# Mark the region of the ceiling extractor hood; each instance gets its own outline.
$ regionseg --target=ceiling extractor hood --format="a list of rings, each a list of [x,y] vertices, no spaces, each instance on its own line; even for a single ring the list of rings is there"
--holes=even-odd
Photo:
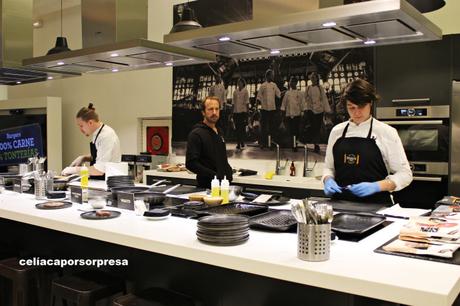
[[[35,69],[26,68],[22,66],[22,59],[33,55],[33,33],[32,22],[33,0],[26,0],[16,1],[0,0],[0,23],[1,27],[0,40],[0,85],[15,85],[43,81],[54,78],[66,76],[73,76],[74,74],[67,74],[55,73],[47,71],[38,71]]]
[[[252,20],[208,27],[199,29],[165,35],[164,42],[172,45],[208,51],[238,59],[244,59],[270,56],[270,54],[294,54],[317,51],[378,45],[397,44],[441,39],[442,31],[416,9],[404,0],[377,0],[326,7],[321,7],[323,0],[311,0],[310,4],[314,2],[314,9],[308,9],[297,13],[279,14],[280,8],[274,5],[274,12],[270,14],[265,13],[257,15],[257,7],[254,7],[254,15]],[[258,6],[266,11],[271,6],[262,4],[273,0],[253,0]],[[293,0],[278,1],[279,5],[291,5]],[[325,2],[334,2],[330,0]]]
[[[76,50],[32,58],[24,59],[23,64],[27,67],[45,69],[58,72],[81,73],[102,73],[156,68],[187,65],[212,62],[216,60],[215,54],[204,50],[188,49],[147,40],[142,38],[147,36],[147,0],[81,0],[82,17],[83,49]]]

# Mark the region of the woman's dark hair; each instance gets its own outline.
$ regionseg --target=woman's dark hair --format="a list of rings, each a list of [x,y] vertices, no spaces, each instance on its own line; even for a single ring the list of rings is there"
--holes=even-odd
[[[93,103],[89,103],[88,107],[84,107],[79,110],[76,116],[76,118],[79,118],[84,121],[87,122],[90,120],[99,121],[99,117],[95,110]]]
[[[377,102],[380,100],[380,96],[376,92],[374,86],[368,82],[362,79],[357,79],[347,84],[347,85],[343,90],[341,94],[341,100],[345,105],[349,101],[359,106],[363,106],[368,103]]]
[[[246,80],[243,78],[239,78],[237,82],[237,86],[241,81],[243,83],[243,87],[247,86],[246,85]]]

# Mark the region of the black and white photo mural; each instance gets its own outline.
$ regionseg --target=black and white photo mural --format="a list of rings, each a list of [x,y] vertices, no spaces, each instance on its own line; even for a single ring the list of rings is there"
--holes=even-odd
[[[357,78],[363,78],[373,83],[373,48],[357,48],[309,53],[292,56],[275,56],[268,58],[240,61],[224,58],[216,63],[178,67],[173,69],[173,131],[172,135],[173,147],[179,148],[184,146],[192,126],[203,119],[199,105],[205,97],[211,95],[221,97],[221,113],[218,125],[223,130],[227,144],[227,149],[242,150],[246,147],[264,149],[268,146],[268,136],[282,147],[295,151],[297,146],[307,144],[311,151],[324,155],[325,147],[330,131],[334,125],[348,119],[346,110],[340,101],[340,92],[349,82]]]
[[[217,96],[221,103],[220,117],[218,125],[224,133],[229,157],[274,158],[271,153],[263,154],[274,141],[287,151],[297,151],[298,146],[307,145],[308,149],[320,157],[324,155],[329,133],[334,125],[348,119],[346,110],[340,101],[340,92],[349,82],[357,78],[363,78],[373,83],[373,48],[357,48],[296,54],[287,56],[282,54],[265,58],[257,58],[240,61],[230,58],[221,57],[215,63],[177,67],[173,68],[172,148],[179,154],[185,154],[187,137],[193,126],[203,119],[200,107],[201,101],[208,96]],[[177,23],[187,8],[191,8],[197,20],[204,27],[249,20],[253,17],[253,0],[201,0],[174,5],[174,22]]]

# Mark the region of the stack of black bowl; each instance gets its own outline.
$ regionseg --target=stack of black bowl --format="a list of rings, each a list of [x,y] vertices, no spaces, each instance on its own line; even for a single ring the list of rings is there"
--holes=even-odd
[[[249,225],[248,218],[244,216],[234,215],[213,215],[209,216],[201,217],[198,222],[197,237],[199,241],[209,244],[224,246],[237,245],[246,242],[249,238]]]

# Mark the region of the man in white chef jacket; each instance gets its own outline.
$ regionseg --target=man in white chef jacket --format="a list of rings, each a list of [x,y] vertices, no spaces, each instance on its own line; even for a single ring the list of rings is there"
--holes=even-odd
[[[109,162],[121,162],[121,151],[119,138],[113,129],[99,120],[99,116],[96,112],[92,103],[87,107],[80,109],[76,116],[76,121],[82,133],[86,136],[91,138],[89,155],[80,155],[67,167],[62,171],[62,175],[72,175],[80,172],[80,167],[84,162],[90,162],[89,173],[92,179],[105,179],[105,165]]]

